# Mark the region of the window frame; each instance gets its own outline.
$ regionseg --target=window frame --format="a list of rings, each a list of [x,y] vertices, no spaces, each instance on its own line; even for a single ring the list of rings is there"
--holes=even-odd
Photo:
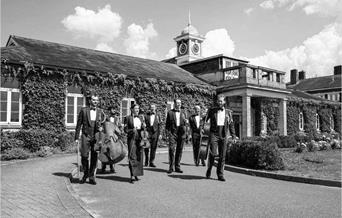
[[[329,122],[330,130],[333,131],[334,131],[335,125],[334,121],[333,116],[330,116],[329,118]]]
[[[320,129],[320,118],[318,113],[317,112],[315,116],[316,118],[316,124],[315,122],[316,129],[319,133]]]
[[[298,119],[299,123],[299,129],[300,131],[304,131],[304,117],[303,112],[300,112],[299,115],[299,119],[298,117],[299,121]]]
[[[0,91],[7,92],[7,96],[6,115],[6,121],[0,121],[0,125],[21,125],[22,123],[22,111],[23,107],[22,102],[22,94],[19,89],[15,88],[8,88],[0,87]],[[17,122],[12,122],[11,119],[12,109],[11,111],[12,103],[12,92],[16,92],[19,93],[19,121]]]
[[[82,107],[85,107],[86,105],[86,99],[84,95],[83,94],[75,93],[68,93],[66,94],[65,103],[65,123],[66,127],[75,127],[77,124],[78,115],[77,110],[77,99],[78,97],[82,97],[83,98],[83,102]],[[74,117],[73,123],[68,123],[68,118],[67,120],[68,113],[67,108],[68,106],[67,101],[68,97],[73,97],[74,100],[73,105],[74,109],[74,113],[73,117]]]

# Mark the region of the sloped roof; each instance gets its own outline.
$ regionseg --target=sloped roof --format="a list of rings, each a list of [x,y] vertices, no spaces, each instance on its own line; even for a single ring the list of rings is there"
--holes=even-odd
[[[330,76],[318,77],[314,78],[310,78],[302,80],[300,80],[297,84],[289,85],[288,86],[288,87],[293,89],[305,91],[322,90],[326,89],[339,88],[341,89],[341,75],[332,75]]]
[[[6,47],[1,48],[1,58],[13,62],[28,61],[35,64],[40,64],[46,67],[51,66],[60,68],[102,72],[108,72],[118,74],[124,74],[128,76],[147,78],[155,78],[169,81],[208,85],[205,82],[197,78],[187,71],[181,68],[176,65],[152,60],[134,57],[112,53],[83,48],[68,45],[21,37],[12,35],[9,39]]]
[[[307,93],[303,91],[295,90],[291,90],[291,94],[290,92],[289,97],[299,98],[303,98],[308,100],[325,101],[329,101],[330,103],[330,101],[311,94]]]

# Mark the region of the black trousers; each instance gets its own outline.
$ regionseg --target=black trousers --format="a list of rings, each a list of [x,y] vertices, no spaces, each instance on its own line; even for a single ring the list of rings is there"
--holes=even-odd
[[[177,133],[170,134],[169,141],[169,168],[170,170],[175,168],[176,170],[179,169],[180,169],[180,162],[182,157],[182,153],[185,139],[183,136],[181,128],[183,127],[179,127],[177,131]]]
[[[200,160],[199,160],[200,144],[200,133],[198,133],[194,132],[192,135],[193,154],[195,164],[198,165]],[[201,159],[201,163],[204,163],[204,159]]]
[[[82,167],[84,172],[84,176],[94,178],[95,176],[95,171],[97,167],[98,155],[98,153],[94,150],[95,140],[93,138],[88,141],[90,149],[90,169],[89,166],[89,160],[88,158],[89,154],[87,155],[85,155],[81,153],[81,159]]]
[[[157,146],[159,135],[156,134],[155,136],[153,135],[151,136],[150,141],[150,148],[146,148],[144,149],[145,155],[145,162],[148,163],[148,160],[150,164],[154,162],[156,153]]]
[[[217,175],[218,177],[222,177],[224,173],[225,157],[226,159],[227,144],[225,143],[225,139],[224,137],[220,137],[219,135],[214,133],[210,133],[210,144],[211,142],[209,156],[207,173],[209,174],[211,173],[212,165],[213,167],[215,157],[212,150],[217,148],[218,152],[218,158],[217,171]]]

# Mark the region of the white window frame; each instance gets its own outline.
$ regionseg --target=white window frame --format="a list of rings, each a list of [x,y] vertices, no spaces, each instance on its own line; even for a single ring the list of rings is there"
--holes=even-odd
[[[319,116],[316,112],[315,118],[316,116],[316,129],[319,133],[320,129],[320,123]]]
[[[265,113],[262,112],[261,115],[262,121],[261,132],[262,134],[266,134],[267,132],[267,115],[266,117]]]
[[[6,121],[4,122],[0,122],[1,125],[21,125],[22,121],[22,95],[19,89],[13,88],[6,88],[0,87],[0,91],[3,91],[7,92],[7,114]],[[11,117],[12,109],[11,111],[12,92],[16,92],[19,93],[19,121],[17,122],[11,122]]]
[[[333,116],[330,116],[329,121],[329,125],[331,130],[334,131],[334,121]]]
[[[134,98],[128,98],[126,97],[122,99],[120,103],[120,119],[121,123],[124,123],[123,111],[123,107],[121,106],[123,106],[122,102],[124,101],[128,101],[127,106],[126,113],[127,111],[126,115],[127,114],[126,116],[129,116],[131,112],[131,106],[133,105],[130,103],[135,102],[132,104],[137,103],[136,102]]]
[[[299,130],[302,131],[304,130],[304,119],[303,112],[300,112],[299,115]]]
[[[83,99],[83,103],[82,107],[85,107],[85,98],[83,94],[73,93],[68,93],[66,94],[65,103],[65,125],[68,127],[72,127],[76,126],[77,122],[78,115],[77,112],[77,99],[78,97],[82,97]],[[69,97],[73,97],[74,101],[73,105],[74,107],[74,118],[73,123],[68,123],[67,118],[67,98]]]

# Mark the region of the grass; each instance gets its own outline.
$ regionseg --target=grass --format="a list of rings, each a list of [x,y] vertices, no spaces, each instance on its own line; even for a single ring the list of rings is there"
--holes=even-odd
[[[297,153],[292,150],[286,149],[281,150],[285,166],[285,170],[275,171],[280,174],[290,175],[295,176],[300,176],[312,178],[326,179],[333,180],[341,180],[341,149],[334,150],[330,150],[311,152]]]

